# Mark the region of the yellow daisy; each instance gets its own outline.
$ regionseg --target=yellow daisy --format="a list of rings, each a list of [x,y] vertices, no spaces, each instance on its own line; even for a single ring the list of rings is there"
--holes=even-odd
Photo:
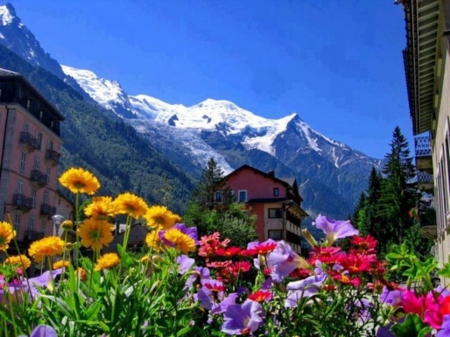
[[[86,216],[100,220],[106,220],[110,217],[116,216],[116,208],[111,197],[94,197],[92,203],[86,206],[84,210]]]
[[[149,208],[144,217],[146,221],[148,226],[155,229],[164,229],[166,230],[172,228],[176,223],[181,221],[181,217],[175,214],[170,211],[164,206],[153,206]]]
[[[147,234],[145,239],[146,243],[150,249],[151,248],[154,251],[160,251],[161,249],[161,241],[159,237],[159,231],[153,230],[155,231],[150,232]]]
[[[7,222],[0,222],[0,251],[5,251],[8,249],[10,241],[15,237],[16,233],[16,232],[11,225]]]
[[[34,242],[30,246],[29,250],[29,254],[37,263],[42,262],[44,258],[62,254],[65,246],[65,242],[61,238],[54,236],[50,236]]]
[[[188,235],[181,232],[180,230],[176,229],[168,229],[164,234],[164,239],[170,242],[173,246],[175,248],[183,253],[195,252],[196,248],[194,239],[193,239]]]
[[[97,178],[91,173],[81,168],[71,168],[64,172],[59,179],[61,185],[69,189],[73,193],[85,193],[91,195],[95,193],[100,187],[100,184]]]
[[[99,271],[107,269],[111,269],[117,266],[120,262],[119,256],[115,253],[108,253],[103,255],[99,258],[95,267],[95,271]]]
[[[137,219],[145,215],[148,209],[146,202],[141,198],[133,194],[127,192],[119,195],[114,201],[115,207],[116,205],[116,210],[118,214],[127,214],[136,219]]]
[[[60,260],[53,263],[53,269],[56,269],[65,268],[69,267],[70,263],[69,261],[65,260]]]
[[[108,246],[113,239],[112,231],[114,230],[114,226],[103,220],[87,219],[86,218],[80,226],[77,231],[81,239],[81,244],[85,247],[90,247],[96,251],[101,250],[104,246]]]
[[[27,256],[20,254],[22,255],[15,256],[11,256],[6,258],[4,262],[4,265],[8,264],[14,266],[23,270],[25,270],[31,266],[31,262],[29,258]]]
[[[79,277],[82,281],[86,279],[87,278],[87,274],[86,272],[83,268],[79,267],[78,266],[77,270],[74,271],[75,275]]]

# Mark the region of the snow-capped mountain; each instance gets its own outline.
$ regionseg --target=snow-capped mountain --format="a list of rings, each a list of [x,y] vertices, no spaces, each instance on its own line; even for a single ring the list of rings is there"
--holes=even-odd
[[[42,67],[62,79],[78,91],[89,101],[93,102],[114,113],[132,126],[160,151],[188,173],[198,176],[204,168],[209,158],[213,157],[226,173],[246,163],[264,171],[275,169],[277,177],[295,176],[298,181],[301,193],[305,200],[303,206],[312,214],[324,213],[330,216],[347,216],[352,210],[361,192],[366,188],[367,180],[372,166],[380,167],[381,162],[328,137],[313,129],[295,113],[291,113],[280,119],[266,119],[229,101],[208,99],[193,106],[167,103],[146,94],[129,95],[117,81],[99,77],[92,70],[83,70],[61,65],[46,53],[29,29],[18,18],[13,7],[8,4],[0,7],[0,42],[33,65]]]

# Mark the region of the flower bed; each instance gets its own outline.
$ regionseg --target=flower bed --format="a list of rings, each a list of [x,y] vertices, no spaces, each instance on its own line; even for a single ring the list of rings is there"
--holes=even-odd
[[[0,267],[0,335],[13,336],[211,336],[243,335],[266,336],[401,336],[450,336],[450,295],[444,288],[434,289],[429,275],[438,267],[434,258],[421,262],[402,247],[396,247],[387,257],[392,268],[403,273],[408,286],[403,288],[387,279],[387,262],[378,260],[375,251],[377,242],[370,236],[360,237],[349,221],[335,221],[319,215],[314,225],[323,230],[327,238],[320,246],[306,230],[303,234],[313,247],[310,258],[299,257],[285,241],[250,242],[245,248],[229,246],[230,240],[221,238],[219,232],[198,239],[196,227],[185,227],[180,217],[161,206],[148,207],[142,198],[126,192],[114,199],[110,197],[94,197],[92,203],[84,210],[87,217],[76,229],[76,243],[67,242],[67,233],[73,229],[73,222],[66,221],[61,226],[66,230],[63,238],[47,237],[32,244],[27,255],[8,256]],[[76,194],[77,206],[80,193],[94,194],[101,185],[93,175],[82,169],[70,169],[61,176],[60,183]],[[145,252],[138,258],[126,249],[133,219],[144,219],[148,227]],[[127,215],[127,227],[117,253],[101,254],[101,249],[113,241],[111,219],[119,214]],[[0,250],[7,252],[9,245],[15,244],[15,233],[10,222],[0,222]],[[42,273],[39,277],[27,277],[27,270],[31,264],[29,257],[41,265]],[[344,251],[336,245],[344,237],[350,240],[350,250]],[[80,247],[91,248],[94,252],[90,258],[82,255]],[[446,265],[438,273],[450,277],[450,267]],[[412,289],[412,282],[419,282],[422,286]]]

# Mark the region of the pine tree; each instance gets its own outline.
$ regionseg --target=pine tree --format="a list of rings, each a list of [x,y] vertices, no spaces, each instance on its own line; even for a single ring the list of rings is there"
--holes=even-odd
[[[393,139],[390,145],[391,150],[386,156],[386,163],[383,169],[383,173],[386,178],[382,180],[381,187],[381,193],[379,201],[379,220],[382,224],[378,240],[380,244],[385,246],[381,249],[385,252],[389,242],[399,244],[404,240],[406,231],[412,226],[412,221],[409,216],[409,212],[415,205],[418,199],[416,184],[413,181],[416,175],[414,166],[412,163],[413,158],[410,155],[407,141],[401,132],[399,127],[396,127],[393,133]]]
[[[217,164],[213,158],[208,161],[206,169],[203,172],[197,186],[194,191],[193,198],[202,208],[213,210],[219,202],[223,206],[225,206],[231,202],[231,190],[224,180],[224,173],[221,167]]]
[[[383,179],[381,174],[374,166],[370,172],[367,194],[366,215],[367,223],[367,234],[370,234],[379,240],[381,237],[383,229],[383,225],[380,216],[380,198],[382,193],[381,188]]]

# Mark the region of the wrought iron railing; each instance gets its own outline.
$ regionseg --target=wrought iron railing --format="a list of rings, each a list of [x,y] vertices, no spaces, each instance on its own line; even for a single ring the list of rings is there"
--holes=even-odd
[[[20,133],[20,143],[23,144],[24,144],[33,149],[37,149],[38,147],[38,139],[29,133],[25,131]]]
[[[417,174],[417,181],[423,183],[432,183],[434,182],[433,175],[426,172],[420,171],[418,171]]]
[[[415,148],[416,157],[426,157],[431,156],[432,153],[430,143],[430,138],[427,134],[427,136],[419,136],[414,138]]]
[[[47,149],[46,152],[45,159],[54,162],[56,164],[58,164],[61,156],[61,154],[56,151],[49,149]]]
[[[52,207],[52,206],[46,203],[44,203],[41,205],[40,212],[42,215],[52,216],[56,214],[56,207]]]
[[[47,174],[44,173],[36,169],[33,169],[31,172],[30,179],[31,181],[36,183],[39,185],[44,186],[47,184],[48,178]]]
[[[13,206],[14,206],[21,209],[28,210],[32,208],[33,208],[33,199],[28,197],[26,197],[22,194],[14,194],[13,197]]]

